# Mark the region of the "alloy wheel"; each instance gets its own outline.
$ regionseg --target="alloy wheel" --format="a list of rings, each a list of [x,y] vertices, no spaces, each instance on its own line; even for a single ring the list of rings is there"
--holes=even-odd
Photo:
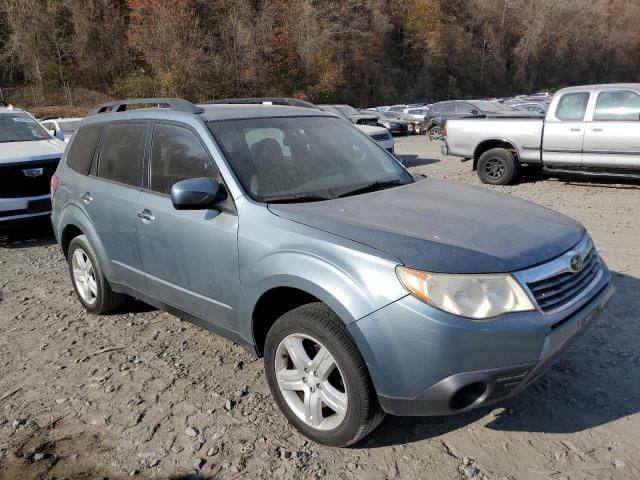
[[[440,127],[434,127],[429,130],[429,136],[431,141],[437,141],[442,140],[442,131]]]
[[[87,304],[92,305],[97,301],[97,285],[95,271],[90,259],[84,250],[77,248],[73,251],[72,262],[73,277],[77,292]]]
[[[275,368],[275,374],[278,386],[282,395],[292,412],[307,425],[320,430],[331,430],[336,428],[344,421],[348,406],[348,398],[344,378],[334,357],[326,347],[316,339],[306,334],[295,333],[289,335],[282,340],[276,349]]]
[[[488,177],[494,180],[500,179],[505,173],[505,164],[501,159],[497,158],[490,158],[485,165],[485,170]]]

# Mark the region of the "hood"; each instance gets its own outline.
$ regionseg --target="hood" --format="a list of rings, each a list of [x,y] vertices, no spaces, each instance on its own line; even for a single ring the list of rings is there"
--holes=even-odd
[[[24,162],[60,158],[64,151],[66,144],[58,139],[49,139],[49,140],[14,142],[5,142],[0,144],[0,164],[20,163]]]
[[[353,125],[357,128],[364,133],[368,135],[387,134],[388,132],[387,128],[381,127],[377,127],[366,125],[362,125],[358,124],[360,125]]]
[[[462,273],[492,273],[517,271],[545,262],[565,252],[577,244],[585,234],[584,228],[572,219],[546,208],[506,194],[497,193],[484,188],[436,179],[428,179],[409,185],[341,199],[301,204],[270,204],[269,209],[278,216],[350,239],[393,255],[408,267],[435,272]]]

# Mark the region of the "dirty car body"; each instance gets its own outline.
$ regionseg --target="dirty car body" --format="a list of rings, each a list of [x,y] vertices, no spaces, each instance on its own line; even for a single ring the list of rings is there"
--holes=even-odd
[[[82,174],[61,163],[52,219],[58,240],[66,254],[75,236],[85,235],[112,290],[144,300],[248,347],[259,357],[268,353],[270,331],[289,312],[307,304],[321,304],[335,317],[366,366],[366,375],[384,412],[402,415],[441,415],[461,412],[514,395],[541,374],[588,327],[613,293],[608,270],[582,225],[548,209],[487,190],[434,179],[416,182],[393,157],[352,127],[346,132],[342,121],[327,113],[292,106],[196,106],[191,112],[178,109],[149,109],[94,115],[85,120],[71,144],[70,152],[87,127],[99,132]],[[205,208],[182,211],[183,184],[175,183],[170,194],[154,191],[153,160],[156,139],[168,137],[167,124],[186,129],[196,136],[216,171],[212,199],[223,189],[227,195]],[[145,142],[134,186],[100,180],[101,148],[114,125],[139,125]],[[312,161],[293,181],[288,178],[308,153],[318,150]],[[329,444],[350,444],[361,434],[340,441],[304,433]],[[452,298],[442,291],[456,289]],[[430,291],[420,290],[423,281]]]

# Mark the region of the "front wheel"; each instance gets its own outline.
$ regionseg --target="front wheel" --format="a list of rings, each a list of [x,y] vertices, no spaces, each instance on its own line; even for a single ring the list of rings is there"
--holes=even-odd
[[[265,362],[266,376],[274,399],[291,424],[307,437],[321,444],[332,446],[348,446],[355,443],[375,429],[384,417],[363,360],[340,319],[322,303],[311,303],[297,308],[285,314],[277,320],[268,333],[265,345]]]
[[[478,160],[477,169],[477,173],[481,181],[484,183],[496,185],[507,185],[513,182],[519,176],[519,166],[512,152],[503,148],[494,148],[483,153]]]

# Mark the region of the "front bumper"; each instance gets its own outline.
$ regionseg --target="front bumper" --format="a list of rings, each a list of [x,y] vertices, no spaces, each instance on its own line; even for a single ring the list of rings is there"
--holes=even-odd
[[[39,216],[49,215],[51,212],[51,203],[49,194],[30,197],[6,198],[0,198],[0,224],[6,222],[8,223]]]
[[[382,407],[386,412],[397,415],[416,416],[443,415],[459,413],[490,404],[517,394],[554,364],[561,355],[592,323],[614,292],[608,273],[590,300],[569,314],[563,321],[550,324],[543,322],[539,312],[524,312],[509,314],[490,322],[471,322],[435,309],[410,296],[404,298],[350,325],[349,329],[367,364]]]

